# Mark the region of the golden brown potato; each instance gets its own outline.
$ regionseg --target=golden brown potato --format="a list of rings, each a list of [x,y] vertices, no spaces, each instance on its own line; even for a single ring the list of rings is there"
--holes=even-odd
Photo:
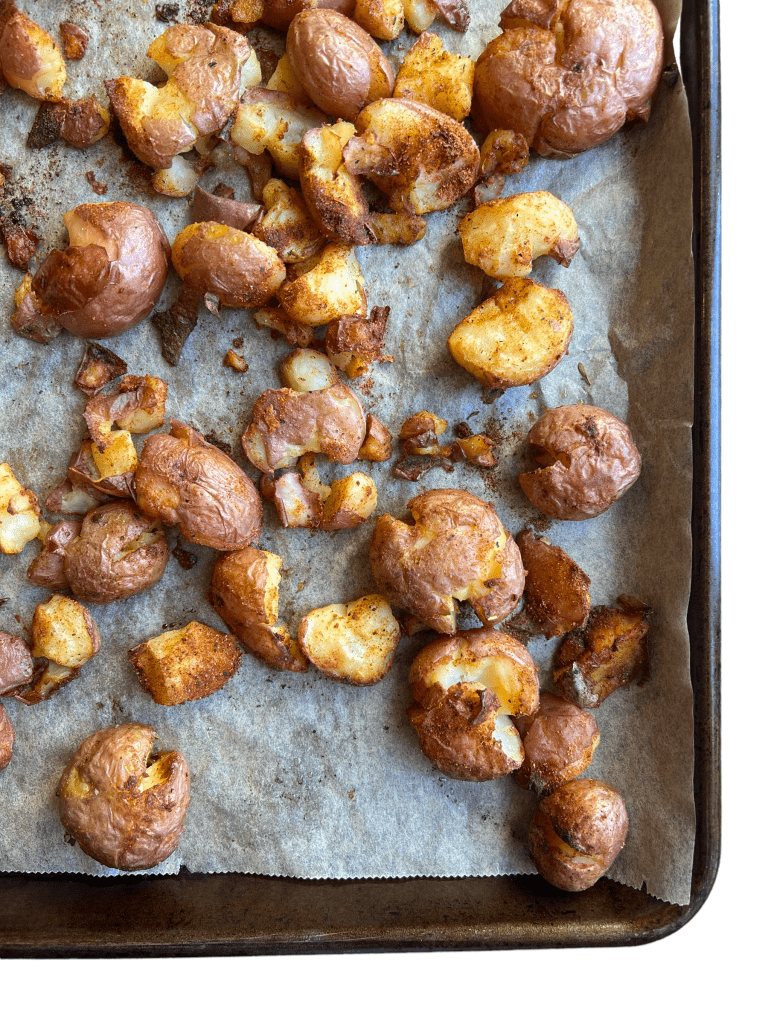
[[[320,528],[326,531],[355,528],[367,520],[375,510],[377,502],[377,489],[375,483],[371,477],[361,472],[355,472],[349,476],[332,482],[330,488],[330,493],[323,503],[323,518],[319,524]]]
[[[546,254],[567,268],[578,249],[579,243],[577,223],[571,209],[562,201],[547,191],[518,194],[484,203],[462,218],[458,226],[466,262],[481,268],[488,275],[503,280],[510,277],[527,276],[531,272],[533,260]]]
[[[97,503],[104,501],[108,497],[131,498],[133,493],[133,469],[111,476],[104,476],[97,467],[93,454],[98,451],[94,442],[87,440],[82,443],[80,449],[72,455],[67,470],[67,478],[73,487],[73,494],[79,502],[76,492],[80,492],[95,499]],[[135,466],[136,454],[130,436],[126,437],[124,433],[116,432],[115,445],[110,445],[101,459],[102,468],[111,465],[119,466],[122,460],[127,466]],[[71,503],[62,493],[62,499],[67,507],[71,507]],[[78,511],[88,512],[87,507]],[[51,499],[52,494],[47,501],[46,508]]]
[[[302,618],[299,626],[298,639],[303,653],[314,666],[329,677],[358,686],[368,686],[380,681],[391,668],[401,635],[400,627],[391,610],[389,603],[379,595],[373,594],[345,604],[336,604],[314,609]]]
[[[390,40],[397,38],[404,27],[405,22],[403,0],[355,0],[353,20],[372,36],[379,39]]]
[[[27,577],[33,585],[48,588],[59,591],[68,589],[69,585],[65,570],[65,552],[70,541],[80,534],[81,521],[62,520],[54,527],[41,531],[40,538],[43,543],[42,550],[30,565],[27,571]]]
[[[279,179],[270,179],[265,183],[262,194],[267,213],[252,229],[252,233],[276,251],[279,257],[286,263],[297,263],[311,258],[321,251],[326,241],[313,220],[304,198],[301,193],[287,185]]]
[[[87,514],[83,520],[80,533],[67,544],[64,556],[64,569],[70,587],[75,598],[97,604],[103,604],[139,593],[154,585],[162,576],[169,557],[169,548],[160,524],[156,518],[144,514],[138,506],[128,500],[106,503]]]
[[[300,82],[292,65],[288,54],[284,53],[279,60],[271,77],[265,86],[268,90],[285,93],[298,103],[306,107],[312,106],[312,101]]]
[[[409,28],[415,33],[419,34],[430,26],[438,13],[438,6],[435,0],[403,0],[404,15]]]
[[[496,128],[512,129],[524,136],[529,146],[545,156],[571,157],[611,137],[628,120],[648,121],[650,105],[662,71],[663,37],[660,15],[651,0],[571,0],[568,4],[554,3],[532,4],[529,0],[512,0],[501,15],[502,34],[491,41],[477,60],[472,115],[478,130],[484,133]]]
[[[0,631],[0,695],[31,683],[34,672],[34,664],[29,646],[23,639]]]
[[[628,828],[628,817],[623,799],[615,788],[598,780],[577,779],[563,785],[542,800],[530,826],[529,841],[531,856],[538,871],[550,884],[570,892],[580,892],[590,887],[610,868],[624,845]]]
[[[524,572],[517,547],[490,504],[466,491],[454,489],[440,489],[423,492],[407,504],[413,521],[404,523],[387,514],[379,518],[370,541],[370,562],[376,588],[393,604],[406,610],[438,632],[453,634],[456,630],[456,601],[466,600],[485,625],[491,625],[507,617],[518,604],[523,592]]]
[[[0,704],[0,771],[7,767],[11,760],[15,738],[15,732],[11,721],[4,707]]]
[[[647,637],[650,630],[650,609],[641,602],[625,594],[618,598],[618,607],[599,606],[594,608],[585,627],[566,635],[556,654],[553,672],[553,684],[560,695],[582,708],[596,708],[615,690],[636,680],[642,681],[648,673],[648,654]]]
[[[58,46],[49,34],[12,3],[3,2],[0,6],[0,73],[11,86],[22,90],[36,100],[61,100],[63,86],[67,78],[64,60]]]
[[[33,616],[31,632],[33,644],[32,657],[43,657],[63,667],[79,669],[100,650],[101,642],[99,631],[89,612],[80,602],[55,593],[47,602],[37,605]]]
[[[171,420],[171,433],[150,435],[144,444],[134,480],[137,505],[149,515],[155,516],[168,526],[179,525],[182,534],[187,540],[220,550],[234,550],[258,542],[261,530],[261,500],[253,483],[241,468],[221,450],[206,441],[198,431],[176,420]]]
[[[525,758],[515,776],[517,782],[542,796],[576,778],[586,770],[600,741],[600,735],[596,722],[590,713],[553,694],[541,693],[539,709],[531,715],[515,718],[515,723],[524,746]]]
[[[589,614],[591,601],[589,591],[591,580],[561,548],[550,543],[546,538],[538,537],[529,528],[518,534],[515,538],[520,551],[526,576],[524,593],[527,611],[533,618],[547,639],[558,636],[585,625]]]
[[[453,358],[466,370],[488,387],[505,389],[530,384],[551,372],[567,353],[573,329],[573,317],[568,301],[560,290],[548,288],[530,279],[510,278],[456,327],[449,336],[447,344]]]
[[[471,107],[474,72],[474,64],[472,60],[444,50],[440,37],[431,33],[423,32],[405,56],[396,77],[393,93],[394,97],[420,101],[460,122],[468,115]]]
[[[28,542],[39,535],[41,527],[42,513],[38,499],[32,491],[22,486],[7,463],[0,463],[0,551],[4,554],[19,554]]]
[[[308,130],[318,127],[327,121],[326,115],[316,107],[303,105],[285,93],[255,88],[245,93],[237,110],[230,132],[232,142],[251,154],[260,155],[267,151],[274,161],[280,175],[298,181],[300,145],[304,135]]]
[[[165,860],[177,847],[182,833],[190,795],[189,769],[183,756],[177,751],[151,754],[157,733],[151,726],[129,722],[98,731],[83,742],[65,767],[57,787],[60,819],[64,827],[86,854],[106,866],[123,870],[145,870]]]
[[[315,105],[332,117],[352,122],[366,105],[382,97],[391,96],[394,82],[394,75],[390,62],[368,33],[357,24],[338,12],[324,9],[310,9],[300,13],[291,21],[286,40],[286,50],[297,78]]]
[[[391,459],[393,448],[391,431],[375,416],[368,414],[366,418],[366,434],[365,439],[358,453],[358,459],[379,462],[385,462]]]
[[[304,264],[293,264],[294,276],[290,276],[278,290],[278,301],[294,322],[311,327],[326,325],[336,318],[353,315],[365,315],[367,308],[364,280],[353,248],[337,242],[329,242],[318,256]]]
[[[390,307],[374,306],[367,320],[364,316],[341,316],[329,322],[324,341],[327,354],[333,364],[343,370],[349,378],[353,379],[369,371],[372,363],[378,361],[392,361],[392,357],[388,357],[383,354],[384,338]]]
[[[234,638],[195,620],[182,628],[165,632],[144,642],[131,650],[128,656],[142,686],[159,705],[171,706],[207,697],[221,689],[239,668],[242,655]]]
[[[248,547],[241,550],[220,555],[215,563],[207,599],[241,643],[250,651],[273,668],[297,672],[307,671],[308,664],[296,641],[291,638],[285,627],[277,625],[278,613],[281,558],[269,552]]]
[[[313,220],[326,238],[349,245],[369,244],[376,239],[368,223],[369,208],[358,179],[347,171],[343,159],[343,148],[355,132],[354,125],[342,120],[331,126],[324,126],[308,131],[302,140],[300,152],[300,179],[303,195]]]
[[[547,515],[560,520],[585,520],[605,512],[638,479],[641,468],[641,457],[627,425],[604,409],[586,405],[571,405],[548,409],[529,431],[527,438],[533,449],[533,457],[543,468],[519,476],[520,486],[533,505]]]

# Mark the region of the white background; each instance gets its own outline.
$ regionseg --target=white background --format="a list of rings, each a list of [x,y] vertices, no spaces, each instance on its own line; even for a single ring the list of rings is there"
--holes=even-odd
[[[766,688],[766,603],[758,601],[758,585],[766,561],[758,545],[765,488],[761,471],[767,456],[763,429],[758,430],[766,379],[763,245],[767,237],[765,145],[761,145],[765,71],[758,0],[724,1],[721,23],[723,198],[723,509],[722,532],[723,576],[723,834],[721,867],[712,894],[698,915],[676,934],[646,946],[623,949],[136,961],[0,962],[0,1020],[16,1022],[15,1008],[31,1021],[44,1014],[57,1024],[91,1018],[107,1024],[125,1021],[192,1021],[215,1018],[333,1021],[446,1020],[519,1021],[530,1014],[555,1024],[607,1018],[618,1022],[690,1020],[755,1020],[762,1014],[766,931],[764,770],[761,704]]]

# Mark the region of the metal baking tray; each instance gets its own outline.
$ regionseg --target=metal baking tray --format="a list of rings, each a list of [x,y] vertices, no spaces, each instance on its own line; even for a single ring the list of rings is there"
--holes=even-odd
[[[714,883],[720,855],[720,543],[719,539],[720,367],[720,142],[718,0],[683,0],[679,54],[691,113],[694,167],[694,252],[696,271],[695,378],[692,587],[688,617],[694,709],[696,838],[690,904],[678,907],[604,878],[584,893],[564,895],[536,876],[311,881],[238,874],[117,877],[0,873],[0,958],[73,958],[207,956],[380,951],[467,950],[635,945],[661,938],[684,926],[703,905]]]

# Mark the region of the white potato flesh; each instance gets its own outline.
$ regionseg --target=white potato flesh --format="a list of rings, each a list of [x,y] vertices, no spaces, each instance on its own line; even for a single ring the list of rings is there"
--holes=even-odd
[[[170,168],[162,169],[155,172],[151,179],[154,190],[163,195],[174,198],[181,198],[190,194],[196,187],[200,179],[200,175],[194,164],[184,159],[180,154],[173,158]]]
[[[493,739],[499,742],[505,755],[509,758],[522,764],[525,754],[520,736],[511,718],[500,713],[496,718],[494,730],[492,734]]]
[[[86,608],[78,601],[55,593],[47,602],[36,607],[32,624],[32,656],[46,658],[58,665],[70,668],[79,668],[98,652],[100,643],[98,630]]]
[[[281,175],[299,180],[299,161],[301,141],[306,132],[325,123],[328,118],[319,109],[297,103],[289,94],[262,89],[250,91],[247,97],[248,102],[240,103],[230,133],[231,141],[252,154],[261,154],[267,149]]]
[[[367,308],[362,273],[353,248],[336,242],[331,242],[323,250],[319,259],[310,270],[291,281],[286,281],[279,290],[278,299],[281,305],[295,322],[313,327],[328,324],[332,320],[343,315],[366,314]]]
[[[401,634],[399,625],[393,615],[389,604],[383,597],[374,594],[346,604],[336,604],[313,610],[302,618],[299,629],[299,643],[304,654],[319,670],[333,678],[347,681],[355,685],[370,685],[379,681],[390,669]]]
[[[27,542],[38,536],[42,522],[41,509],[37,498],[34,493],[21,485],[7,463],[0,463],[0,551],[4,554],[17,554],[22,551]]]
[[[436,35],[423,32],[405,56],[395,81],[393,96],[420,101],[460,121],[470,114],[474,76],[474,61],[444,50],[441,39]]]
[[[487,689],[493,691],[501,705],[500,713],[513,716],[529,714],[536,708],[538,688],[530,671],[510,658],[490,656],[477,659],[465,645],[451,659],[442,659],[425,678],[424,682],[426,687],[437,686],[447,692],[454,684],[463,683],[476,690]]]
[[[403,0],[404,16],[409,28],[416,33],[421,33],[431,25],[435,18],[438,12],[437,4],[432,0]]]
[[[280,367],[280,375],[283,385],[295,391],[304,393],[324,389],[338,382],[338,375],[335,367],[327,355],[314,349],[296,349],[283,360]]]

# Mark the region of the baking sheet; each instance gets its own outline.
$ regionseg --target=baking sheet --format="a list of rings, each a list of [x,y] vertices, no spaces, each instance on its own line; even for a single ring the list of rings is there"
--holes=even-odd
[[[530,522],[567,550],[591,577],[594,605],[631,592],[655,609],[651,678],[647,685],[617,692],[595,713],[603,739],[588,774],[616,784],[627,800],[631,826],[626,848],[609,875],[670,902],[688,902],[694,829],[692,786],[692,704],[685,619],[690,575],[690,507],[693,322],[690,134],[682,85],[662,86],[651,122],[565,164],[536,158],[505,192],[547,188],[573,206],[579,226],[582,250],[568,269],[540,260],[533,277],[566,291],[576,324],[569,354],[548,378],[484,405],[480,385],[452,362],[444,344],[450,329],[480,301],[484,275],[463,263],[455,225],[470,204],[429,215],[426,239],[411,248],[358,248],[370,303],[392,306],[386,338],[394,363],[377,366],[360,392],[365,406],[396,431],[405,418],[422,407],[500,438],[499,467],[490,473],[459,466],[451,476],[437,469],[415,485],[391,478],[389,466],[373,466],[381,511],[402,514],[410,497],[427,487],[459,486],[495,502],[502,519],[514,533]],[[112,873],[66,843],[52,791],[73,748],[95,729],[131,719],[154,724],[164,747],[182,749],[190,765],[194,795],[178,852],[155,871],[239,871],[309,878],[489,875],[532,871],[524,841],[535,800],[508,779],[479,785],[444,779],[423,759],[406,716],[408,666],[425,637],[403,641],[394,670],[376,687],[358,690],[319,676],[275,673],[247,655],[237,676],[213,698],[176,708],[159,708],[138,686],[124,653],[147,637],[195,618],[222,627],[205,598],[214,553],[197,547],[198,564],[187,573],[172,558],[162,582],[145,595],[92,611],[103,637],[102,651],[77,679],[46,704],[27,709],[4,699],[18,736],[13,761],[0,778],[5,833],[0,840],[0,871]],[[224,309],[219,320],[205,312],[175,369],[163,363],[154,330],[148,323],[109,343],[127,362],[131,373],[154,373],[169,381],[168,413],[227,440],[244,466],[238,440],[259,391],[279,385],[276,369],[288,346],[254,326],[249,314]],[[628,420],[644,459],[642,478],[612,510],[589,523],[551,523],[528,505],[517,485],[529,425],[546,407],[576,401],[599,405]],[[3,362],[0,455],[43,498],[58,481],[82,434],[84,397],[72,385],[84,343],[64,333],[46,347],[16,337],[7,321],[20,272],[0,266],[0,353]],[[4,202],[28,202],[24,215],[42,237],[38,257],[65,241],[60,214],[80,202],[98,201],[84,175],[90,170],[108,186],[106,200],[125,199],[150,205],[171,238],[189,219],[188,204],[147,194],[144,177],[109,137],[85,153],[62,147],[30,153],[23,145],[38,104],[8,89],[0,99],[3,127],[0,162],[13,168]],[[261,545],[284,558],[281,610],[290,627],[310,608],[372,591],[366,553],[371,526],[330,536],[282,530],[268,506]],[[122,73],[154,77],[145,47],[163,28],[147,3],[108,0],[108,18],[82,3],[55,3],[29,13],[54,32],[60,20],[78,21],[92,32],[87,58],[69,66],[68,97],[103,91],[100,79]],[[47,592],[28,586],[24,573],[38,546],[31,543],[19,557],[0,556],[0,630],[20,633]],[[501,4],[477,4],[466,36],[435,26],[449,49],[475,57],[494,34]],[[248,183],[221,146],[204,187],[225,179],[245,199]],[[250,372],[239,377],[221,365],[223,354],[241,336]],[[554,642],[531,646],[546,687]],[[389,48],[395,65],[413,38],[407,35]],[[667,26],[675,24],[679,3],[660,4]],[[159,307],[168,307],[178,285],[170,281]]]

